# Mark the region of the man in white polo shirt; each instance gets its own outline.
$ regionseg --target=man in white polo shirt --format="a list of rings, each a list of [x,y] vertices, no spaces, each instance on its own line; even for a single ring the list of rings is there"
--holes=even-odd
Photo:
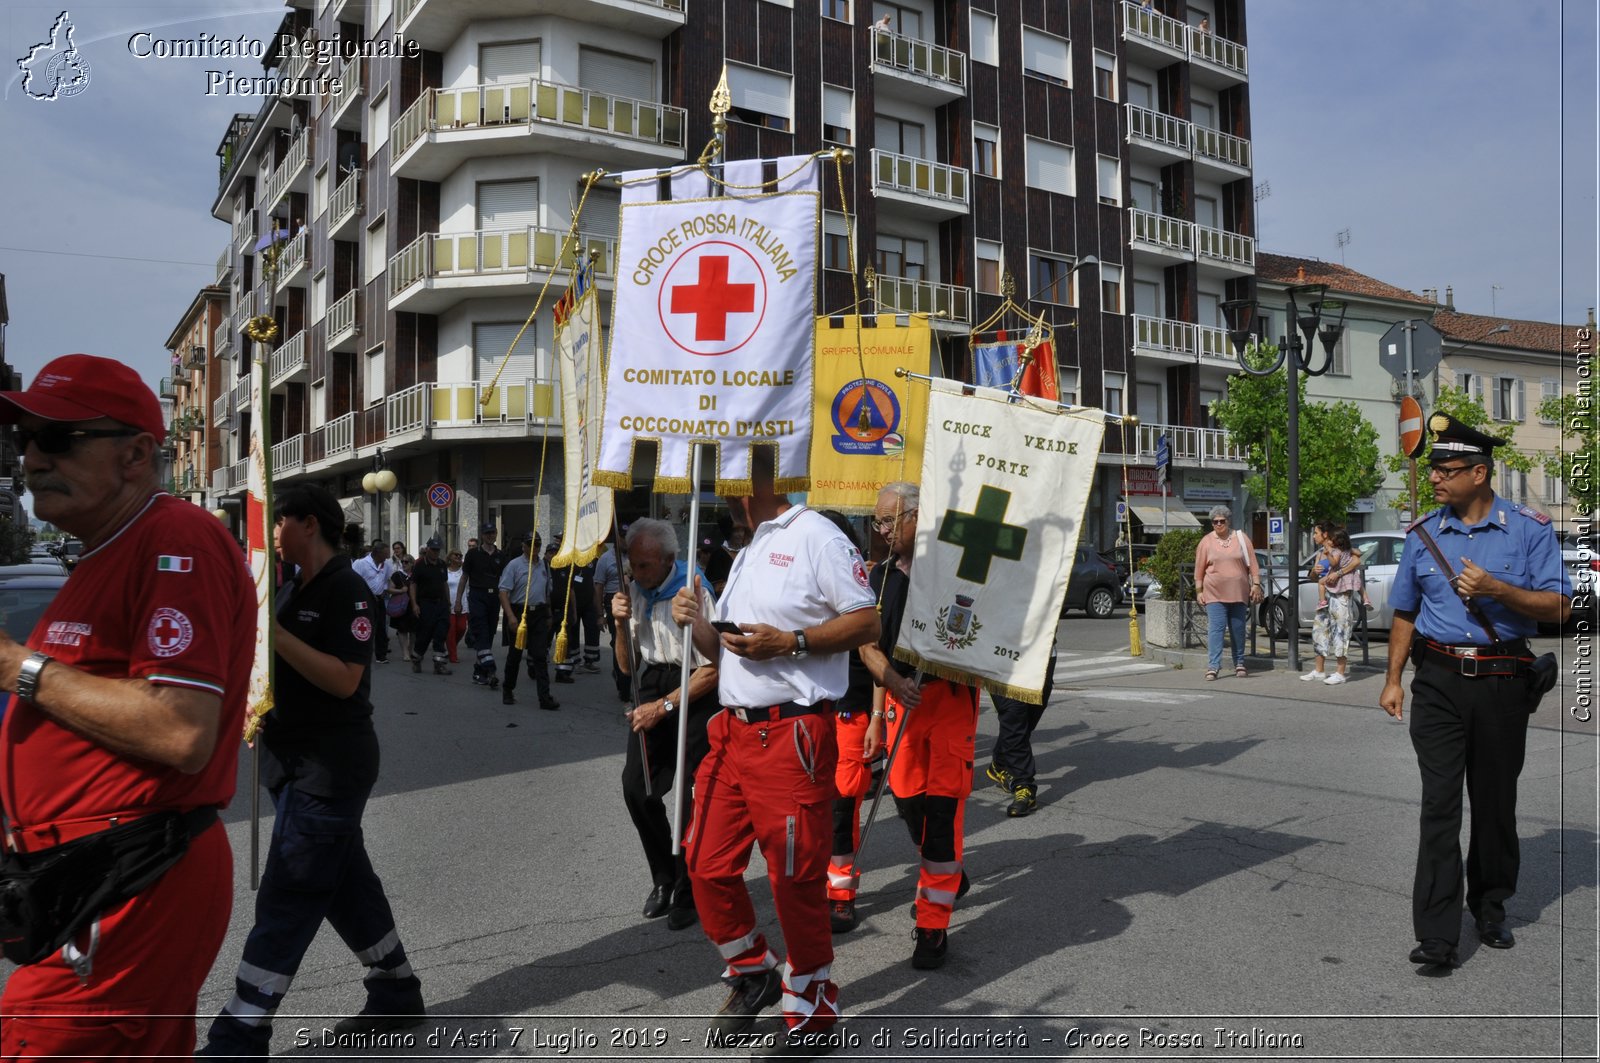
[[[771,1054],[802,1058],[822,1054],[834,1047],[827,1033],[839,1019],[838,992],[830,977],[833,950],[825,881],[831,846],[836,748],[832,704],[848,687],[848,650],[878,638],[878,615],[860,554],[831,521],[775,492],[772,451],[757,447],[752,454],[752,495],[726,499],[735,523],[754,530],[750,543],[736,559],[715,617],[702,612],[696,591],[686,586],[673,600],[673,619],[693,627],[694,645],[719,666],[719,698],[724,708],[708,724],[709,749],[695,777],[695,815],[685,840],[688,867],[703,927],[727,964],[722,978],[733,988],[714,1025],[725,1035],[743,1033],[781,994],[788,1035],[771,1046]],[[753,843],[761,845],[788,954],[780,980],[776,959],[758,929],[744,878]],[[741,634],[718,632],[712,621],[736,624]]]

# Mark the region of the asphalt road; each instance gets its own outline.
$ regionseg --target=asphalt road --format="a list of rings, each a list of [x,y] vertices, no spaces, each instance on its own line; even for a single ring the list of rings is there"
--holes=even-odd
[[[1516,949],[1483,950],[1465,923],[1460,968],[1429,977],[1407,962],[1419,781],[1406,729],[1375,708],[1380,676],[1363,671],[1342,688],[1300,683],[1285,670],[1205,684],[1199,672],[1128,657],[1126,616],[1063,622],[1057,692],[1036,734],[1042,805],[1032,818],[1007,819],[1005,797],[981,776],[995,732],[991,712],[981,717],[976,785],[966,813],[966,861],[974,887],[955,912],[949,963],[930,973],[909,967],[915,851],[887,807],[869,846],[859,929],[834,941],[848,1040],[835,1059],[1349,1058],[1594,1058],[1596,1047],[1596,737],[1552,693],[1529,735],[1519,814],[1524,856],[1520,890],[1508,905]],[[557,688],[561,711],[538,712],[525,683],[515,708],[458,674],[437,678],[396,664],[379,668],[374,682],[385,767],[366,817],[367,839],[434,1017],[408,1043],[364,1051],[321,1043],[324,1029],[362,1005],[361,968],[326,927],[310,951],[278,1018],[273,1046],[281,1055],[359,1058],[718,1059],[745,1055],[707,1042],[705,1018],[723,1003],[719,958],[697,927],[678,933],[638,915],[650,881],[616,788],[627,733],[607,674]],[[236,855],[234,924],[201,999],[202,1025],[227,1000],[250,917],[248,767],[227,820]],[[750,871],[759,921],[779,945],[760,857]],[[778,1030],[775,1009],[756,1028]]]

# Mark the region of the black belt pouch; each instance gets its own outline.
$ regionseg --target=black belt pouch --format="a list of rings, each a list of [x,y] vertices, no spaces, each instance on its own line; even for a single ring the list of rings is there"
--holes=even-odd
[[[96,916],[145,890],[183,857],[191,839],[217,819],[214,806],[185,813],[162,811],[39,852],[27,853],[5,852],[0,858],[0,944],[6,958],[18,964],[33,964],[53,954]]]

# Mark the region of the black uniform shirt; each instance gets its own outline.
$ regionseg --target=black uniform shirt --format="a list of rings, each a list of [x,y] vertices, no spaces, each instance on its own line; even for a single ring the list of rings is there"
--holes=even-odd
[[[888,658],[895,671],[903,676],[914,676],[917,670],[914,665],[895,659],[893,652],[898,640],[909,590],[909,575],[899,569],[896,558],[892,556],[874,568],[870,578],[872,589],[879,596],[881,632],[878,647]]]
[[[435,560],[431,562],[424,558],[420,558],[414,563],[411,578],[415,586],[418,603],[429,602],[448,602],[448,565],[442,560]]]
[[[507,551],[496,548],[493,553],[486,552],[481,545],[469,550],[464,557],[462,567],[463,577],[467,582],[469,589],[496,593],[500,577],[511,556]]]
[[[264,721],[262,732],[264,780],[270,791],[292,781],[303,791],[323,797],[343,797],[368,792],[377,778],[379,759],[370,698],[372,641],[375,625],[382,622],[365,581],[353,571],[349,557],[335,555],[304,587],[292,582],[283,588],[277,600],[277,620],[290,633],[318,651],[364,667],[358,687],[349,697],[340,698],[314,685],[279,656],[275,658],[274,707]]]

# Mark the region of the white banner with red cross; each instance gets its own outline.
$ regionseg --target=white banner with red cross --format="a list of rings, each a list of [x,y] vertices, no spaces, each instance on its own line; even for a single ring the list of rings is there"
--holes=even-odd
[[[917,528],[910,587],[895,656],[937,676],[983,685],[993,693],[1039,704],[1055,631],[1077,545],[1104,431],[1103,413],[1069,413],[1053,402],[935,378],[929,398]]]
[[[690,491],[690,445],[700,441],[716,449],[718,494],[748,494],[750,449],[757,444],[776,446],[779,490],[803,490],[808,486],[817,247],[820,215],[819,166],[803,157],[776,160],[779,173],[786,175],[773,192],[743,193],[763,186],[761,159],[728,163],[724,170],[726,195],[713,197],[709,186],[673,181],[674,200],[657,201],[655,172],[624,174],[610,351],[596,483],[621,489],[631,489],[635,443],[653,439],[657,446],[656,491]]]

